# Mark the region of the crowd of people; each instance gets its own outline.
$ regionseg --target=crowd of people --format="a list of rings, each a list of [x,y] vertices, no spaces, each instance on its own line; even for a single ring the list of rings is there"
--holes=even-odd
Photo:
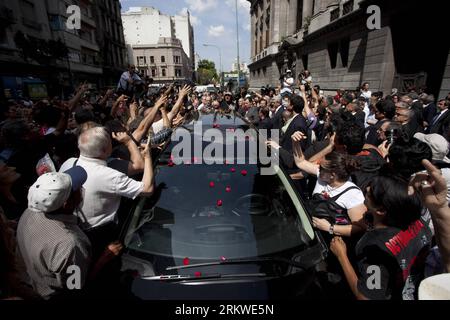
[[[357,299],[416,299],[418,286],[424,278],[450,271],[450,166],[449,151],[450,129],[449,96],[437,101],[426,89],[386,95],[381,92],[371,93],[368,82],[356,90],[340,90],[334,95],[325,95],[307,70],[296,84],[289,75],[276,87],[262,89],[258,92],[242,88],[238,92],[220,91],[199,93],[192,86],[175,83],[156,89],[146,88],[131,67],[121,78],[118,88],[93,93],[84,82],[67,102],[56,97],[34,102],[28,99],[12,100],[2,103],[0,154],[0,299],[55,299],[74,295],[66,286],[72,273],[67,269],[74,264],[80,268],[80,288],[95,288],[120,254],[123,246],[119,241],[119,228],[123,219],[118,210],[123,203],[139,196],[150,197],[154,190],[153,160],[169,140],[174,130],[184,122],[190,113],[236,113],[259,129],[278,130],[280,141],[268,140],[266,144],[278,153],[283,165],[311,210],[313,226],[322,233],[336,259],[328,262],[329,271],[341,275]],[[379,286],[370,287],[368,269],[374,265],[381,269]]]

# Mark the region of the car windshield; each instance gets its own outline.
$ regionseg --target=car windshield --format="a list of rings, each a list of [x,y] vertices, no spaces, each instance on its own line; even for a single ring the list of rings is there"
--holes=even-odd
[[[277,174],[271,176],[261,175],[257,165],[175,165],[169,166],[162,161],[157,167],[155,180],[156,190],[152,198],[141,198],[133,214],[125,238],[127,248],[141,253],[182,259],[186,257],[202,260],[217,259],[224,257],[231,259],[266,256],[284,252],[288,250],[308,247],[314,238],[314,233],[309,220],[289,181],[282,170],[277,170]]]

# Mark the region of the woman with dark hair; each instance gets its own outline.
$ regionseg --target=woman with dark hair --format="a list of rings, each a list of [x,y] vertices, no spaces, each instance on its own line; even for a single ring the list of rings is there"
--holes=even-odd
[[[341,237],[335,237],[332,241],[330,249],[337,257],[342,267],[349,286],[358,299],[366,299],[385,300],[398,299],[411,300],[416,298],[418,286],[423,277],[425,262],[432,236],[426,222],[421,219],[422,203],[420,197],[417,193],[410,195],[408,187],[408,182],[400,177],[390,176],[378,176],[372,180],[366,190],[366,205],[369,211],[366,216],[370,229],[359,241],[356,247],[356,257],[358,269],[358,275],[355,271],[347,256],[346,246]]]
[[[328,232],[333,235],[339,235],[349,237],[354,234],[362,232],[365,228],[363,217],[366,210],[364,203],[364,196],[362,192],[350,179],[351,173],[358,168],[358,163],[351,157],[345,154],[334,152],[329,154],[318,164],[307,161],[304,156],[299,142],[304,139],[304,134],[297,132],[292,135],[295,163],[297,167],[307,173],[319,177],[312,195],[317,194],[321,195],[326,199],[337,197],[334,201],[341,207],[344,215],[346,211],[349,218],[349,224],[343,225],[334,225],[326,219],[313,218],[313,226],[322,231]]]

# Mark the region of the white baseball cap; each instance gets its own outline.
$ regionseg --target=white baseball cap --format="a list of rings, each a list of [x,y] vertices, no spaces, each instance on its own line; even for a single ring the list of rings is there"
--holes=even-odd
[[[61,208],[68,199],[73,191],[79,190],[86,180],[87,178],[87,173],[82,167],[76,166],[62,173],[53,172],[51,173],[47,173],[39,177],[35,183],[30,188],[28,194],[28,208],[38,210],[47,213],[55,211]]]
[[[427,278],[420,283],[418,295],[419,300],[450,300],[450,273],[446,273]]]
[[[431,147],[432,151],[432,160],[443,161],[450,164],[450,159],[447,158],[447,154],[449,153],[449,144],[447,140],[442,136],[438,134],[430,134],[426,135],[422,133],[417,133],[413,136],[420,141],[425,143]]]

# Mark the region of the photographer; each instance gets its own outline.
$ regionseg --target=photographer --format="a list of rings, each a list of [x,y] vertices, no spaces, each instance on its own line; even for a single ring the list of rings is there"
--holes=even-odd
[[[313,80],[311,75],[309,71],[307,70],[303,70],[300,75],[300,78],[301,84],[305,86],[307,92],[311,91],[311,85]]]
[[[281,82],[282,87],[281,94],[287,92],[291,94],[293,93],[292,88],[295,83],[295,81],[291,70],[286,70],[286,73],[282,79],[281,78],[282,84]]]

